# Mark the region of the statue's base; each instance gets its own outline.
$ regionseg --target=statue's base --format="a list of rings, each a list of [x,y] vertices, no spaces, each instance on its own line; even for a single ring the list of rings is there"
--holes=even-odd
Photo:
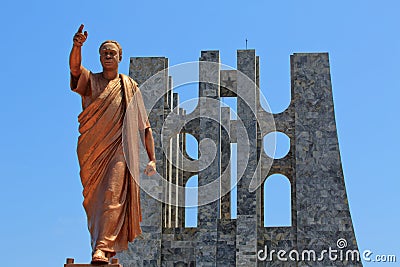
[[[72,258],[67,258],[66,263],[65,265],[64,263],[64,267],[122,267],[122,265],[118,263],[118,259],[114,258],[115,259],[111,259],[111,263],[105,264],[84,264],[74,263],[74,259]]]

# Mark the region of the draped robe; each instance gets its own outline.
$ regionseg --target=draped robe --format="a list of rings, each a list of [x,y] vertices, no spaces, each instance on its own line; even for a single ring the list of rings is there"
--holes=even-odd
[[[84,199],[83,203],[87,216],[88,227],[91,237],[91,243],[93,251],[100,249],[113,255],[117,252],[128,249],[128,242],[130,242],[137,236],[141,234],[140,222],[142,219],[140,207],[139,174],[139,136],[138,132],[150,127],[144,107],[140,91],[136,83],[130,77],[120,74],[118,78],[109,81],[102,77],[101,73],[93,74],[84,68],[79,78],[75,83],[71,77],[71,89],[81,95],[83,111],[78,118],[80,135],[78,141],[77,151],[80,167],[80,173]],[[123,136],[129,144],[130,172],[125,160],[123,146]],[[127,133],[123,130],[124,116],[129,112],[130,119]],[[128,110],[127,103],[131,103]]]

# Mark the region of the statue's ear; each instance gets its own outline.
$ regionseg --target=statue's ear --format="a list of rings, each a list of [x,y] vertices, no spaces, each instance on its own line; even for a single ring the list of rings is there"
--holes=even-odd
[[[122,60],[122,55],[120,55],[119,58],[119,62],[123,61]]]

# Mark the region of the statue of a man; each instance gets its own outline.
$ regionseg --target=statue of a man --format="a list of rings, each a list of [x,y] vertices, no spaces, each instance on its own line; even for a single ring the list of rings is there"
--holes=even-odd
[[[140,91],[136,82],[128,76],[118,73],[118,65],[122,58],[122,47],[115,41],[106,41],[99,47],[100,59],[103,71],[99,73],[92,73],[81,65],[81,48],[88,36],[87,31],[83,32],[84,25],[81,25],[73,38],[73,45],[69,60],[71,76],[70,86],[73,91],[78,93],[82,98],[82,112],[78,117],[80,134],[77,148],[84,199],[83,205],[86,211],[91,239],[93,263],[107,263],[117,252],[128,249],[128,243],[141,234],[140,222],[141,220],[140,197],[138,181],[139,175],[138,164],[133,164],[134,168],[129,171],[124,155],[122,140],[124,117],[130,108],[134,118],[129,126],[132,136],[123,136],[136,143],[142,138],[150,160],[144,172],[149,176],[156,173],[156,163],[153,136],[144,106]],[[129,152],[137,162],[139,155],[137,143]],[[136,136],[133,132],[139,132]]]

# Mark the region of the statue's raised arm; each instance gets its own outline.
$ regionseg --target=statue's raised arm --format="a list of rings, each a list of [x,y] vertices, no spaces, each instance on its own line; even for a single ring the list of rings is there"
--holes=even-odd
[[[83,31],[84,26],[82,23],[73,38],[73,47],[72,47],[69,60],[70,70],[73,77],[77,78],[80,76],[81,72],[81,67],[82,69],[81,62],[82,58],[81,53],[81,48],[86,40],[88,35],[87,31]]]

